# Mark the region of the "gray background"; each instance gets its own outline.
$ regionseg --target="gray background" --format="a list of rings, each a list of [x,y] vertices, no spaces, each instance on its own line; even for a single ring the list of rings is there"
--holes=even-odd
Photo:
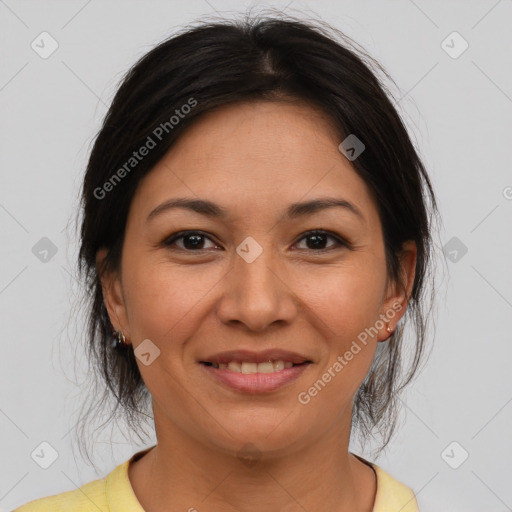
[[[105,474],[145,445],[138,445],[115,433],[102,433],[95,455],[98,473],[76,453],[72,429],[83,397],[78,387],[84,380],[84,357],[81,349],[82,319],[72,310],[77,289],[74,272],[77,245],[72,222],[76,213],[78,189],[92,141],[122,75],[143,54],[186,22],[218,12],[228,17],[251,6],[281,8],[296,16],[319,16],[351,36],[384,65],[399,86],[399,107],[432,177],[438,195],[443,221],[439,251],[448,243],[444,265],[448,271],[439,281],[433,352],[426,368],[404,396],[406,405],[403,426],[386,453],[375,462],[416,491],[421,511],[498,512],[512,510],[511,468],[512,396],[510,361],[512,354],[512,242],[511,231],[512,209],[511,137],[512,119],[512,1],[339,1],[253,3],[218,0],[180,2],[90,1],[48,2],[0,0],[1,67],[0,72],[0,232],[1,384],[0,395],[0,510],[5,512],[29,500],[75,488]],[[59,43],[57,51],[44,60],[30,45],[45,30]],[[45,441],[58,451],[58,459],[47,469],[42,469],[30,456]],[[458,57],[462,41],[448,38],[450,57],[441,43],[456,30],[470,46]],[[37,252],[42,237],[47,237],[57,248],[57,254]],[[466,452],[470,455],[457,469],[450,467],[460,463]]]

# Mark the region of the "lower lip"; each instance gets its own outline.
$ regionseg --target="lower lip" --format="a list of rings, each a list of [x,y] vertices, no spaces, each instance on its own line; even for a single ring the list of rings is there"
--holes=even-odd
[[[232,371],[228,369],[221,369],[201,363],[199,363],[207,372],[219,381],[233,389],[246,393],[253,393],[251,394],[270,392],[274,391],[296,379],[310,366],[310,363],[301,364],[272,373],[263,373],[245,374]]]

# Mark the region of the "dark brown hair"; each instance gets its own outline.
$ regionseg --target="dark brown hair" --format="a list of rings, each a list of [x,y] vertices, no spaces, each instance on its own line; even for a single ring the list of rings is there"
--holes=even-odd
[[[424,357],[426,340],[425,281],[431,269],[432,219],[437,207],[431,182],[379,73],[391,80],[385,70],[350,38],[321,21],[304,21],[276,14],[232,20],[202,21],[177,33],[148,52],[126,74],[113,100],[92,148],[81,192],[81,240],[78,269],[86,288],[87,353],[94,379],[89,412],[97,413],[108,401],[116,404],[110,418],[114,417],[119,406],[130,428],[140,437],[141,420],[151,420],[150,395],[139,373],[132,347],[119,351],[112,348],[112,328],[103,299],[99,272],[118,269],[129,207],[139,182],[172,147],[182,132],[204,113],[240,101],[300,101],[314,106],[327,115],[338,131],[340,143],[350,134],[356,134],[366,148],[351,164],[371,190],[381,219],[389,278],[400,281],[398,256],[404,241],[413,240],[417,247],[416,275],[407,310],[396,331],[386,343],[379,343],[371,369],[355,396],[352,427],[358,430],[363,441],[378,432],[382,439],[381,450],[389,442],[397,422],[399,392],[416,374]],[[165,126],[155,147],[128,172],[118,172],[159,126]],[[109,249],[104,268],[97,270],[95,258],[100,247]],[[196,102],[175,124],[170,120],[183,105],[191,105],[191,97]],[[415,328],[410,345],[404,343],[405,323]],[[82,428],[89,426],[90,414],[81,417]]]

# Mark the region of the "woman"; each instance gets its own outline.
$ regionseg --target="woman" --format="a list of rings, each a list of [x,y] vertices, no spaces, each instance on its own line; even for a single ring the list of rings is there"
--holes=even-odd
[[[149,51],[128,73],[118,91],[95,142],[84,179],[80,266],[90,291],[90,355],[99,374],[134,428],[143,406],[151,402],[158,444],[135,454],[104,478],[72,491],[34,501],[18,508],[17,512],[50,511],[275,511],[410,512],[418,510],[414,492],[375,464],[349,451],[350,432],[357,429],[363,441],[379,430],[384,448],[394,431],[398,392],[414,377],[425,347],[424,287],[433,249],[429,214],[438,212],[431,183],[401,120],[368,61],[383,71],[369,56],[358,56],[349,39],[325,24],[275,18],[207,23],[183,31]],[[408,315],[416,331],[413,345],[404,345],[404,324]]]

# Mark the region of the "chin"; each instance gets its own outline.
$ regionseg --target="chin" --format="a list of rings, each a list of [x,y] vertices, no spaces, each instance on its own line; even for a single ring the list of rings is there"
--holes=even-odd
[[[212,431],[208,431],[209,437],[209,443],[225,454],[239,458],[249,457],[250,458],[258,458],[263,456],[272,458],[281,456],[289,452],[292,446],[300,444],[301,434],[296,426],[291,424],[286,425],[285,415],[276,422],[275,416],[265,421],[261,419],[257,422],[247,421],[236,424],[236,428],[230,428],[226,422],[225,424],[227,432],[222,429],[222,432],[217,432],[221,437],[211,438]]]

